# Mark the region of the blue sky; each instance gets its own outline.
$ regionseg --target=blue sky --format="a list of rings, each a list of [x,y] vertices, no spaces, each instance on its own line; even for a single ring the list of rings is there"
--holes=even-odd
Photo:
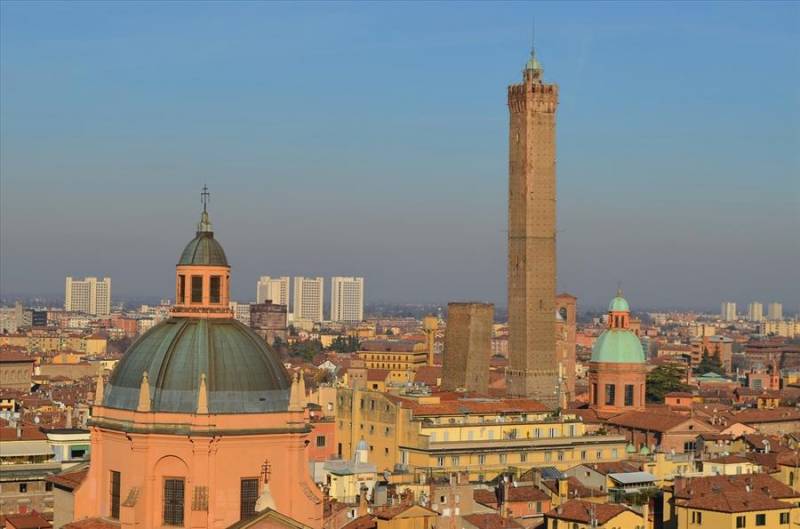
[[[800,6],[790,3],[484,3],[336,4],[95,2],[0,3],[1,280],[4,293],[60,294],[65,275],[111,275],[116,295],[171,295],[174,264],[199,215],[199,189],[206,181],[211,189],[211,218],[233,266],[234,297],[253,298],[258,275],[364,275],[368,300],[415,302],[482,299],[505,305],[507,154],[506,85],[518,81],[530,47],[531,19],[536,16],[536,45],[547,79],[560,85],[558,140],[559,216],[559,288],[576,294],[584,307],[604,304],[621,281],[633,307],[717,307],[721,299],[779,301],[796,311],[800,290]]]

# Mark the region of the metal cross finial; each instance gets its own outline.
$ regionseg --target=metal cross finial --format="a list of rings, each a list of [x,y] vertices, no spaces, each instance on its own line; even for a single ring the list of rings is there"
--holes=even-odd
[[[531,45],[531,56],[534,57],[535,55],[535,14],[532,18],[532,24]]]
[[[204,184],[201,194],[201,201],[203,205],[203,212],[207,212],[207,206],[209,201],[210,193],[209,193],[207,185]]]

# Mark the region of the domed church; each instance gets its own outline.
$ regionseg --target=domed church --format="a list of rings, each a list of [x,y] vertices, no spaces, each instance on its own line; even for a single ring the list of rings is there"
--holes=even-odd
[[[608,328],[597,339],[593,347],[589,370],[590,394],[590,406],[601,415],[611,415],[628,411],[645,409],[645,394],[646,366],[645,357],[640,339],[630,328],[630,308],[620,289],[610,303],[608,309]]]
[[[207,210],[208,193],[204,188],[202,216],[194,238],[185,247],[176,266],[176,301],[169,318],[145,333],[128,350],[113,372],[106,387],[99,378],[91,424],[91,464],[86,478],[75,492],[74,519],[101,518],[118,522],[122,528],[148,529],[169,526],[200,528],[225,528],[268,507],[307,526],[318,528],[322,526],[322,495],[309,476],[306,451],[311,432],[302,378],[292,379],[265,341],[236,319],[229,308],[230,268],[224,250],[214,236]]]

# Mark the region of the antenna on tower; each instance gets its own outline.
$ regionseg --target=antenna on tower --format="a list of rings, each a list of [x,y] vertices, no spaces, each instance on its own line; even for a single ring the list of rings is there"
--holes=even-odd
[[[532,16],[531,37],[531,57],[535,57],[535,32],[536,28],[535,21],[535,15]]]

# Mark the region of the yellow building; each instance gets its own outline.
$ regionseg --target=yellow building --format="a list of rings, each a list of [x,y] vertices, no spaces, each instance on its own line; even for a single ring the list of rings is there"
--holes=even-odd
[[[545,522],[543,526],[548,529],[645,529],[645,522],[643,516],[619,504],[602,504],[581,500],[569,500],[544,515]]]
[[[760,472],[761,468],[760,466],[741,456],[735,455],[728,455],[702,462],[702,471],[704,475],[712,476],[715,475],[730,475],[751,474]]]
[[[626,458],[624,436],[586,435],[585,424],[572,414],[554,418],[541,403],[528,399],[465,398],[457,393],[390,395],[374,391],[340,388],[337,395],[337,429],[338,451],[343,458],[350,458],[357,443],[363,439],[369,447],[369,460],[379,470],[400,471],[429,475],[433,473],[467,472],[471,481],[488,480],[507,470],[522,472],[534,466],[553,466],[563,470],[583,462],[617,461]]]
[[[678,529],[700,529],[704,528],[725,529],[757,528],[788,529],[800,523],[800,494],[766,474],[731,476],[716,476],[677,480],[674,487],[674,495],[671,500],[674,519],[665,520],[669,525]]]
[[[107,352],[107,338],[101,335],[93,335],[85,338],[83,351],[88,355],[105,355]]]
[[[364,362],[365,369],[374,369],[387,370],[389,374],[387,379],[390,384],[401,385],[413,381],[414,373],[421,367],[427,365],[427,353],[424,343],[401,340],[370,340],[362,343],[361,349],[357,354],[358,358]]]

